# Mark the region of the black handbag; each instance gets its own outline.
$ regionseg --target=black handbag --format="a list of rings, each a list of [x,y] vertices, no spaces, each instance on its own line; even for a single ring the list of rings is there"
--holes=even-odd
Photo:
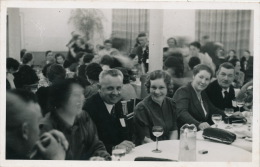
[[[202,136],[205,138],[203,139],[207,139],[223,143],[230,144],[234,142],[236,138],[236,134],[233,133],[222,129],[216,128],[210,128],[212,127],[204,129]]]

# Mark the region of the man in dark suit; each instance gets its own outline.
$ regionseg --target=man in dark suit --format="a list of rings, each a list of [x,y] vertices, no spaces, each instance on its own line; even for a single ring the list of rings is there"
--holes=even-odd
[[[140,64],[141,64],[144,71],[144,72],[148,72],[149,68],[149,46],[147,37],[145,33],[140,33],[137,38],[139,43],[139,47],[138,45],[132,52],[132,54],[136,54],[138,55],[139,63]]]
[[[100,92],[87,99],[83,107],[83,110],[87,111],[96,125],[99,137],[99,138],[104,144],[108,152],[111,153],[113,147],[122,148],[126,149],[127,152],[131,151],[134,147],[133,143],[127,140],[128,133],[126,127],[124,120],[122,116],[122,106],[120,105],[121,95],[120,91],[121,91],[123,84],[123,76],[122,72],[116,69],[112,69],[110,70],[102,71],[99,77],[99,91]]]
[[[217,80],[216,80],[209,84],[209,85],[206,90],[206,92],[211,102],[218,108],[223,110],[226,108],[232,108],[232,101],[235,97],[235,93],[234,88],[232,84],[233,80],[234,80],[235,74],[234,66],[231,64],[227,62],[220,65],[218,70],[216,74],[217,78]]]

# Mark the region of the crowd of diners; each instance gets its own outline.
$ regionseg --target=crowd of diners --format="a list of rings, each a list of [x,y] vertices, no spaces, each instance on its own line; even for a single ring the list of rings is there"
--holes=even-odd
[[[252,105],[253,71],[253,58],[248,50],[244,50],[241,55],[236,55],[236,50],[230,50],[226,56],[224,52],[224,46],[216,42],[202,41],[196,41],[181,47],[173,36],[167,40],[168,47],[163,48],[163,65],[162,70],[149,71],[149,47],[147,34],[141,32],[137,38],[135,46],[128,55],[124,55],[113,46],[112,40],[104,40],[104,46],[99,45],[95,47],[85,41],[80,35],[73,33],[73,37],[67,45],[69,51],[67,55],[47,51],[45,61],[40,69],[34,67],[34,55],[25,49],[21,50],[21,61],[7,57],[6,86],[6,159],[54,159],[77,160],[111,160],[111,153],[113,148],[124,148],[128,154],[136,146],[155,141],[152,131],[152,126],[159,125],[163,127],[164,133],[158,140],[179,140],[179,128],[186,123],[195,125],[199,131],[210,127],[213,123],[211,119],[211,114],[220,114],[225,117],[224,108],[233,108],[238,111],[236,107],[231,104],[236,97],[243,99]],[[122,121],[124,114],[122,110],[122,100],[126,101],[138,98],[136,90],[132,85],[141,75],[146,77],[144,83],[148,95],[141,100],[134,108],[133,127],[133,137],[129,139],[129,130]],[[232,115],[242,116],[241,112],[236,112]],[[235,94],[235,89],[241,89],[239,93]],[[245,106],[244,110],[249,110],[251,107]],[[36,84],[36,89],[29,89],[35,86]]]

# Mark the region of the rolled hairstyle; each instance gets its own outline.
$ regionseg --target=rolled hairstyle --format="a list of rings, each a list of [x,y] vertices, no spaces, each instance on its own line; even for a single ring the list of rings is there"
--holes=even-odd
[[[168,93],[169,92],[169,88],[171,88],[171,77],[167,72],[160,70],[156,70],[148,74],[148,76],[147,76],[145,84],[147,92],[150,93],[151,80],[162,79],[163,79],[166,85],[167,89]]]

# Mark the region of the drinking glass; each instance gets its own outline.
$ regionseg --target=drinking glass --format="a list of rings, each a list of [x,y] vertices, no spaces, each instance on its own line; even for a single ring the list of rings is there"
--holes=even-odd
[[[126,149],[122,148],[113,147],[112,150],[112,154],[116,159],[117,157],[117,161],[120,161],[120,158],[124,156],[125,156],[126,152]]]
[[[212,116],[212,120],[214,123],[217,129],[219,123],[222,121],[222,115],[218,114],[213,114]]]
[[[241,112],[240,108],[244,106],[245,103],[244,100],[237,100],[237,105],[239,108],[240,113]]]
[[[158,137],[162,135],[164,131],[162,126],[153,126],[152,131],[153,134],[156,138],[156,149],[151,152],[160,153],[161,153],[161,150],[158,149]]]
[[[232,108],[225,108],[224,112],[228,117],[228,124],[230,124],[230,122],[229,117],[234,113],[234,109]],[[233,128],[229,125],[225,128],[228,129]]]

